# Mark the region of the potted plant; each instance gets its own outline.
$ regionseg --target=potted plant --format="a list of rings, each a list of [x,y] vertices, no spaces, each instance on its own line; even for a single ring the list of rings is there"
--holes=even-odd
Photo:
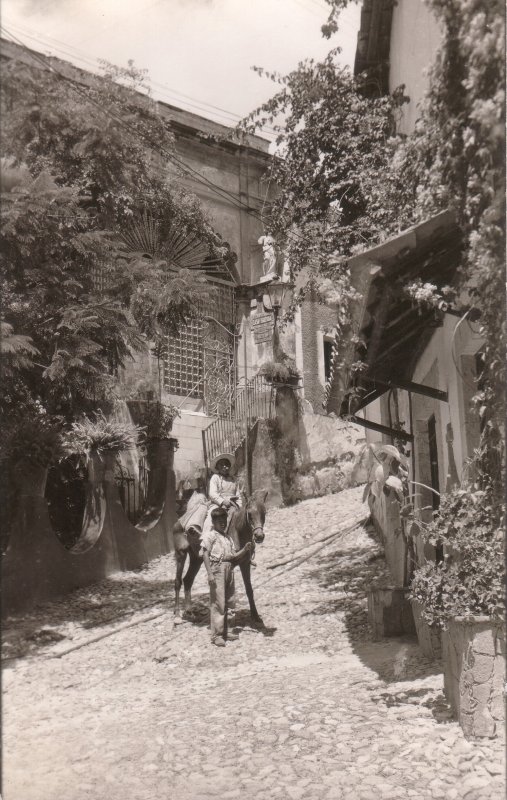
[[[180,412],[176,406],[155,401],[136,400],[129,402],[129,409],[135,424],[143,428],[147,440],[171,439],[171,433],[175,417],[179,416]]]
[[[43,495],[46,481],[48,468],[51,463],[57,461],[64,454],[61,431],[61,425],[59,421],[49,417],[39,415],[31,419],[23,419],[15,424],[4,442],[4,461],[10,465],[14,482],[19,490],[24,494]]]
[[[143,429],[134,424],[129,422],[109,420],[100,412],[96,412],[91,419],[85,415],[78,421],[71,424],[70,428],[64,435],[64,447],[67,455],[77,455],[82,457],[88,465],[89,471],[89,481],[94,482],[102,480],[113,480],[112,474],[117,455],[123,451],[136,448],[143,438]]]
[[[432,522],[426,524],[419,522],[423,537],[429,544],[444,546],[444,559],[438,563],[428,562],[416,568],[411,586],[411,598],[419,604],[421,615],[428,623],[441,629],[444,666],[444,688],[454,712],[467,736],[494,736],[504,720],[503,687],[505,678],[505,636],[503,619],[505,614],[504,528],[502,522],[502,510],[494,501],[491,485],[472,484],[458,487],[442,497],[440,508],[434,513]]]
[[[286,357],[279,361],[269,361],[264,363],[261,367],[259,373],[266,381],[275,385],[280,385],[297,386],[300,379],[300,374],[293,359]]]

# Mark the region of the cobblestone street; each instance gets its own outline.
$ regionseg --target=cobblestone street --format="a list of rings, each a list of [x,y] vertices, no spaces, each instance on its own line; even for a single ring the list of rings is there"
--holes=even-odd
[[[3,767],[4,800],[203,800],[214,798],[256,800],[389,800],[393,798],[444,798],[448,800],[499,800],[504,797],[504,751],[500,741],[467,742],[445,703],[441,667],[424,659],[413,638],[371,642],[366,619],[366,589],[374,578],[382,578],[385,568],[382,552],[371,531],[356,523],[366,516],[361,487],[268,513],[264,545],[258,546],[253,581],[257,604],[266,626],[258,630],[250,624],[241,577],[237,571],[238,608],[236,623],[240,638],[220,650],[209,645],[206,571],[201,570],[194,587],[194,621],[172,626],[174,558],[166,555],[141,572],[119,574],[110,580],[11,620],[4,626]],[[269,565],[286,560],[292,551],[312,552],[311,543],[343,527],[343,531],[307,560],[268,569]]]

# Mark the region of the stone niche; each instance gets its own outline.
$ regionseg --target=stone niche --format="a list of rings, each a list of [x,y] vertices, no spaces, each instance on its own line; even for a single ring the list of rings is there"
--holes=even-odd
[[[467,738],[496,736],[505,725],[505,630],[503,624],[481,616],[482,617],[462,618],[458,617],[451,620],[442,635],[442,644],[444,667],[444,692]]]

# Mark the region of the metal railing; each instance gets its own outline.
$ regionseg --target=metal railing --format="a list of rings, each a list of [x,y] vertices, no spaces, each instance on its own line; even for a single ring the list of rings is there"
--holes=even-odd
[[[133,524],[137,523],[146,507],[148,488],[149,471],[146,456],[139,457],[138,473],[138,477],[135,476],[118,461],[115,468],[115,479],[119,492],[120,500],[128,518]]]
[[[228,414],[219,417],[205,429],[202,432],[205,462],[207,467],[220,452],[229,452],[234,453],[244,440],[246,428],[250,429],[258,419],[271,419],[274,415],[274,394],[272,386],[261,376],[257,375],[241,388],[237,389],[233,404]]]

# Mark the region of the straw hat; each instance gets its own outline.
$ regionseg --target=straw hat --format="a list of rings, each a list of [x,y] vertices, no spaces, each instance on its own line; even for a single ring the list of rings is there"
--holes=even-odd
[[[226,460],[230,462],[231,468],[231,474],[235,467],[235,458],[234,454],[226,452],[218,454],[212,461],[211,464],[211,469],[217,473],[217,464],[222,460]]]

